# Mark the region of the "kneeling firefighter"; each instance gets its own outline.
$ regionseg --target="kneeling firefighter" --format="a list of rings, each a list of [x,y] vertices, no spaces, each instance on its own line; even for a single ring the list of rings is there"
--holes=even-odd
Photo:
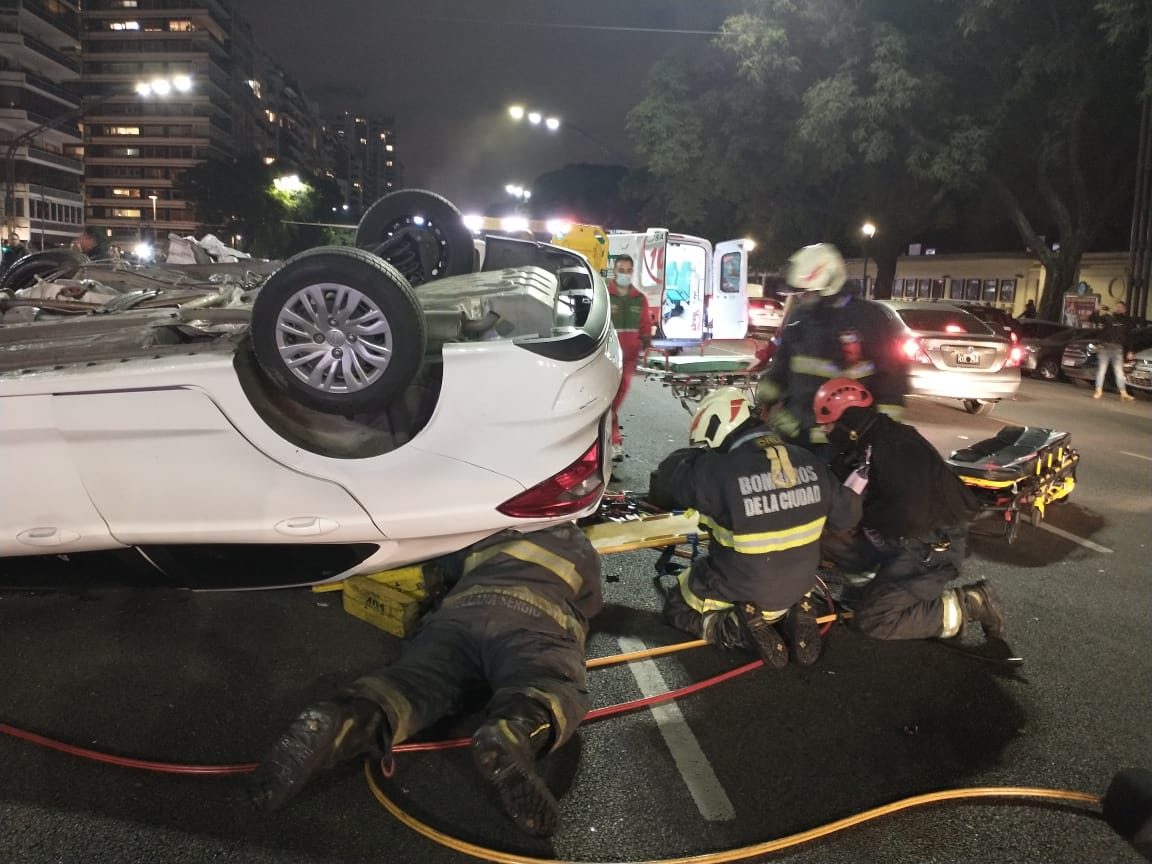
[[[820,635],[812,604],[805,595],[813,588],[820,559],[820,536],[826,522],[839,529],[855,525],[861,514],[860,495],[836,482],[826,465],[805,449],[785,443],[752,413],[750,400],[736,387],[722,387],[709,394],[701,403],[690,426],[691,447],[668,454],[652,477],[651,502],[660,507],[695,509],[710,533],[709,553],[697,558],[667,594],[664,614],[670,624],[721,647],[753,647],[769,667],[782,668],[790,656],[803,666],[814,662],[820,654]]]
[[[306,708],[279,739],[254,774],[250,789],[254,804],[268,811],[285,804],[318,772],[356,757],[390,758],[391,747],[459,709],[465,693],[485,685],[491,692],[486,719],[472,737],[473,762],[481,777],[494,788],[505,811],[522,830],[540,837],[554,834],[560,817],[557,800],[535,770],[536,759],[569,741],[591,705],[586,686],[585,643],[590,619],[603,608],[601,559],[586,536],[573,522],[531,533],[504,531],[440,561],[448,579],[459,580],[405,645],[396,663],[360,678],[331,699]]]
[[[966,621],[979,622],[988,639],[1002,639],[1005,628],[1004,610],[992,586],[983,580],[958,588],[944,589],[948,582],[959,577],[965,553],[969,521],[980,506],[971,491],[950,469],[935,448],[913,427],[896,421],[876,410],[871,393],[856,381],[845,378],[830,380],[819,389],[813,401],[814,414],[836,455],[832,462],[868,476],[859,531],[846,535],[826,534],[823,549],[826,558],[850,572],[875,571],[875,575],[853,603],[855,626],[867,635],[881,639],[951,638],[961,634]]]

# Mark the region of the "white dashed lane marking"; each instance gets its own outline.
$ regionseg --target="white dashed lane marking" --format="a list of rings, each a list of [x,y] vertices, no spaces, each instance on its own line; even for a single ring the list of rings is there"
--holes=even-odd
[[[709,821],[729,821],[735,818],[734,807],[675,701],[650,706],[650,710],[692,797],[703,818]],[[649,697],[668,692],[669,688],[653,661],[645,660],[628,664],[642,694]],[[626,653],[644,650],[647,646],[639,639],[622,637],[618,641],[621,650]]]

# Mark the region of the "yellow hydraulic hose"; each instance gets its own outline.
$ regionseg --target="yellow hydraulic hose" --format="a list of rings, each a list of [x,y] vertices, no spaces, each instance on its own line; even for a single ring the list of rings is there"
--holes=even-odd
[[[766,842],[724,851],[693,856],[649,860],[633,864],[721,864],[782,851],[906,809],[946,801],[986,798],[1002,799],[1055,800],[1080,804],[1098,810],[1101,805],[1101,797],[1081,792],[1029,787],[971,787],[923,794],[880,806],[818,827]],[[457,852],[482,860],[506,864],[560,864],[556,859],[543,859],[511,854],[476,845],[445,834],[416,819],[401,809],[383,791],[377,782],[370,762],[365,762],[365,775],[373,795],[397,820],[428,839]]]

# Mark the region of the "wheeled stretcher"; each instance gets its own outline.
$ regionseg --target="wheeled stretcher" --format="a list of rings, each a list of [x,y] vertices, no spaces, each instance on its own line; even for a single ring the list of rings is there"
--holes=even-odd
[[[1072,446],[1070,433],[1037,427],[1005,426],[996,435],[954,452],[947,461],[953,472],[975,493],[987,515],[1002,514],[1004,535],[1010,544],[1016,540],[1021,519],[1026,517],[1035,528],[1040,526],[1048,504],[1066,500],[1074,487],[1079,454]]]
[[[659,377],[665,387],[669,387],[685,408],[694,412],[697,403],[709,392],[721,386],[734,386],[752,393],[763,365],[757,353],[761,345],[752,339],[734,340],[705,340],[696,354],[674,353],[662,349],[652,348],[646,350],[640,361],[640,371],[647,375]]]

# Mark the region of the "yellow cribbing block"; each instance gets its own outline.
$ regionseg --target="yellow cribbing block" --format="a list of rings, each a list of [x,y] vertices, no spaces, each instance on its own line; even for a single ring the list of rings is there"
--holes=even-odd
[[[443,584],[443,574],[433,563],[424,563],[365,575],[364,577],[382,585],[396,589],[404,593],[423,599],[436,595]]]
[[[700,535],[702,540],[706,539],[706,530],[699,525],[698,514],[689,515],[683,514],[660,514],[645,516],[639,519],[622,522],[607,522],[587,526],[583,530],[599,553],[604,554],[650,548],[658,548],[688,542],[692,535]]]
[[[414,631],[426,604],[423,599],[365,576],[354,576],[343,581],[343,605],[346,612],[397,637],[406,637]]]

